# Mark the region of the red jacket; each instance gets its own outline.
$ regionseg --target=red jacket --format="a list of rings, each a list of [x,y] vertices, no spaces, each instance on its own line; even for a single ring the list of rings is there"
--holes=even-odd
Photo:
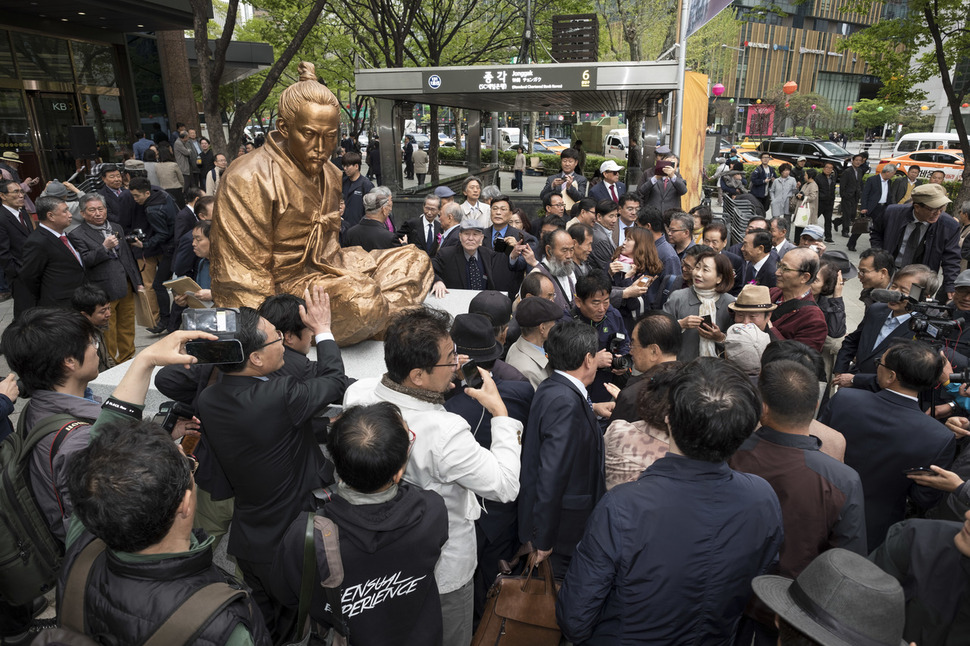
[[[827,326],[824,313],[815,303],[814,298],[810,292],[800,300],[810,304],[801,306],[794,310],[775,317],[777,309],[773,314],[768,332],[775,340],[788,339],[799,341],[820,352],[827,336]],[[777,287],[770,290],[771,301],[779,304],[779,309],[782,309],[782,289]]]

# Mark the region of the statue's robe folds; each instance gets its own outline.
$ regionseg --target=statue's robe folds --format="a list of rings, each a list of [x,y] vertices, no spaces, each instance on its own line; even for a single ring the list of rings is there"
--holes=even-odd
[[[338,344],[345,346],[382,335],[391,317],[402,309],[423,303],[434,279],[428,255],[414,245],[367,253],[360,247],[341,248],[339,244],[340,219],[341,173],[329,160],[318,177],[308,177],[283,148],[284,138],[274,130],[262,147],[235,160],[222,177],[216,199],[211,232],[211,288],[215,302],[219,307],[259,306],[267,296],[286,292],[302,297],[305,288],[321,284],[330,296],[333,333]]]

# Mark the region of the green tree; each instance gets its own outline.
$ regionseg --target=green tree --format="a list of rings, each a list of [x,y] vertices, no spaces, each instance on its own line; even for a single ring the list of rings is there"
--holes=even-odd
[[[868,130],[882,127],[886,124],[895,125],[902,107],[877,99],[861,99],[853,104],[853,117],[856,125]]]
[[[967,20],[967,6],[965,0],[910,0],[904,13],[897,15],[892,14],[900,5],[881,0],[859,0],[844,10],[869,11],[874,4],[881,6],[883,19],[871,26],[854,34],[844,42],[843,46],[859,53],[865,58],[873,74],[878,75],[884,85],[880,92],[881,97],[897,104],[916,105],[925,98],[925,92],[920,90],[919,84],[933,77],[939,76],[964,156],[970,159],[970,141],[960,109],[970,87],[970,80],[965,79],[958,85],[954,83],[954,71],[958,65],[970,59],[970,31]],[[964,169],[959,201],[970,199],[970,163]]]
[[[729,69],[733,54],[731,50],[721,46],[725,43],[738,43],[742,22],[736,19],[734,12],[729,8],[722,11],[713,19],[707,23],[689,37],[687,41],[686,64],[687,69],[708,75],[713,83],[718,82],[717,76],[725,73]]]
[[[276,60],[266,72],[258,88],[245,99],[238,102],[235,106],[229,126],[229,139],[227,143],[221,126],[220,83],[225,67],[225,54],[236,26],[239,0],[227,0],[224,24],[218,37],[213,41],[209,40],[208,0],[189,0],[194,16],[194,32],[203,106],[211,143],[216,150],[235,151],[243,140],[245,127],[256,109],[265,101],[315,25],[325,5],[327,0],[315,0],[298,11],[300,17],[293,23],[294,29],[291,40],[279,51],[274,50]],[[288,0],[270,0],[273,5],[288,4]]]

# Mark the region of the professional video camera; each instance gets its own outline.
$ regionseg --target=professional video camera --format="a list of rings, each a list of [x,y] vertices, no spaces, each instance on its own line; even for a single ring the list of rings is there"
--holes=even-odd
[[[911,315],[909,326],[916,339],[940,347],[948,343],[955,343],[963,333],[962,326],[965,322],[963,318],[952,318],[956,309],[953,304],[942,304],[929,300],[924,300],[922,287],[913,284],[907,297],[899,291],[875,289],[871,294],[874,301],[887,303],[906,302],[907,310]]]

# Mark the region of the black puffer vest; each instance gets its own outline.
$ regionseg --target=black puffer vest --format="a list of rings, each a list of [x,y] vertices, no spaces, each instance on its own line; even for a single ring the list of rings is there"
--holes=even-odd
[[[224,582],[235,588],[243,589],[240,583],[212,564],[212,549],[152,562],[128,564],[106,549],[93,563],[85,593],[85,632],[100,643],[107,645],[132,645],[142,643],[176,610],[181,603],[199,589],[211,583]],[[244,624],[258,646],[269,645],[271,641],[260,613],[250,595],[243,599],[232,601],[223,611],[215,613],[191,643],[196,645],[219,646],[224,645],[237,624]],[[68,550],[58,584],[58,608],[60,608],[67,575],[79,554],[95,537],[86,531]]]

